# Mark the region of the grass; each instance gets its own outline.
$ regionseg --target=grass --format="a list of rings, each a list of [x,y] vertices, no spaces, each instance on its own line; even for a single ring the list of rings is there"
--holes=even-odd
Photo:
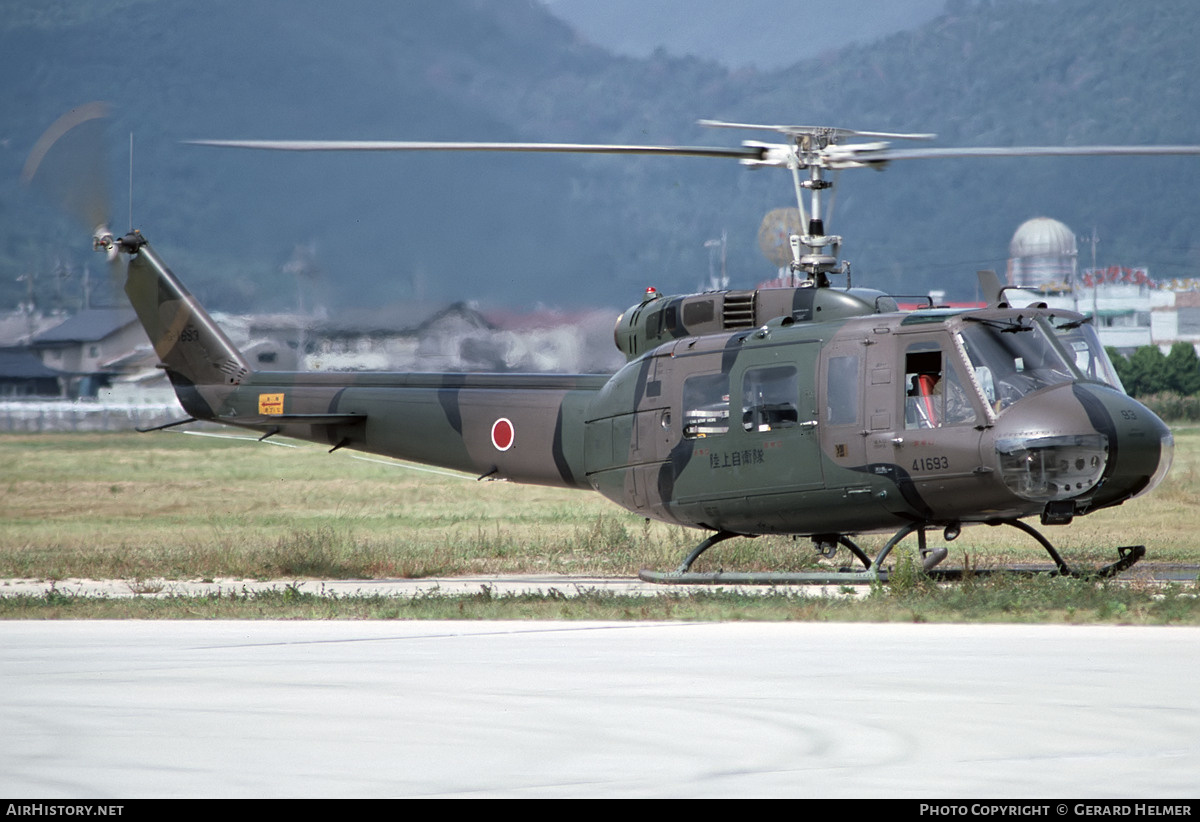
[[[643,567],[670,570],[700,538],[697,531],[646,522],[591,493],[491,482],[371,462],[309,446],[292,448],[170,433],[0,435],[0,578],[119,578],[148,594],[164,580],[228,577],[256,579],[353,579],[531,573],[630,577]],[[1083,584],[1087,590],[1108,591],[1096,602],[1055,581],[981,581],[931,593],[915,583],[903,594],[913,598],[896,611],[903,586],[867,598],[726,597],[700,592],[623,602],[598,594],[569,605],[500,597],[490,606],[465,597],[450,614],[481,619],[501,604],[506,613],[628,613],[635,618],[669,618],[680,601],[703,607],[701,618],[890,619],[875,615],[869,601],[887,604],[887,612],[935,622],[978,609],[1015,619],[1024,612],[1052,621],[1113,618],[1152,622],[1169,612],[1184,621],[1195,621],[1191,586],[1162,600],[1163,588],[1137,593],[1132,586]],[[1146,544],[1150,562],[1200,562],[1195,541],[1200,429],[1177,429],[1175,467],[1161,487],[1148,496],[1046,532],[1069,562],[1083,568],[1115,560],[1117,544]],[[307,613],[313,616],[385,615],[402,605],[323,596],[316,603],[298,594],[290,604],[263,594],[232,601],[169,597],[95,603],[96,615],[123,610],[152,617],[162,601],[195,616]],[[725,542],[697,561],[694,571],[792,571],[847,564],[845,551],[832,561],[819,559],[807,539],[763,538]],[[1048,561],[1042,549],[1013,528],[972,527],[951,545],[951,564],[980,567]],[[85,606],[60,593],[40,598],[0,597],[4,609],[22,599],[29,615],[79,615]],[[439,612],[443,605],[416,599],[404,614]],[[867,553],[879,550],[886,536],[862,538]],[[1126,602],[1119,589],[1141,598]]]
[[[960,622],[1159,625],[1200,624],[1200,587],[1193,583],[1148,586],[1041,576],[979,579],[955,586],[938,586],[923,580],[907,586],[874,586],[862,596],[835,594],[820,596],[784,592],[762,595],[700,589],[668,590],[655,597],[628,596],[593,590],[576,596],[515,594],[500,596],[488,590],[461,596],[428,595],[405,597],[303,591],[296,583],[267,591],[247,591],[197,596],[114,598],[73,596],[52,586],[42,595],[0,597],[0,618],[71,619],[444,619],[467,620],[528,619],[583,620],[722,620],[956,623]]]
[[[491,482],[357,460],[342,451],[332,455],[317,447],[282,448],[212,438],[163,434],[9,435],[0,438],[0,577],[47,578],[202,578],[224,576],[260,579],[306,577],[351,578],[414,577],[495,573],[555,573],[633,576],[642,567],[673,568],[700,532],[643,521],[593,493]],[[721,561],[741,567],[802,568],[815,562],[807,540],[747,540],[722,550]]]

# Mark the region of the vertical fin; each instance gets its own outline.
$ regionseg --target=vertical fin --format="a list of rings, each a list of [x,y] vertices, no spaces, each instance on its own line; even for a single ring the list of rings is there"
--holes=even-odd
[[[1004,307],[1003,292],[1004,287],[996,271],[990,270],[978,270],[977,274],[981,292],[989,307]]]
[[[125,290],[157,354],[174,383],[178,384],[180,378],[193,385],[238,385],[250,372],[249,366],[240,352],[153,250],[143,237],[135,232],[117,241],[121,250],[129,255]]]

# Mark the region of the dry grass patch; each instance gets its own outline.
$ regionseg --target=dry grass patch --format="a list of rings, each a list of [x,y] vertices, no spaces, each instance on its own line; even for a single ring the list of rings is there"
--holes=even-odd
[[[281,578],[367,578],[496,573],[554,573],[632,576],[642,567],[670,569],[701,539],[699,532],[643,521],[589,492],[490,482],[357,460],[345,452],[329,454],[315,445],[293,448],[168,433],[147,434],[0,435],[0,577],[170,579],[218,577]],[[1045,531],[1071,564],[1098,566],[1114,560],[1118,544],[1147,544],[1149,560],[1195,562],[1200,558],[1196,545],[1200,429],[1178,430],[1175,467],[1161,488],[1147,497]],[[818,559],[807,539],[761,538],[726,541],[698,560],[694,570],[780,571],[813,568]],[[979,566],[1048,561],[1043,549],[1014,529],[976,526],[949,545],[954,565],[966,557]],[[867,553],[879,551],[887,537],[862,537]],[[833,564],[851,564],[843,551]]]

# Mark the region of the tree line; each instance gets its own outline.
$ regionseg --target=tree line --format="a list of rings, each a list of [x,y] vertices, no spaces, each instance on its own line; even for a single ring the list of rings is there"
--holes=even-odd
[[[1191,343],[1177,341],[1166,355],[1155,345],[1139,347],[1127,358],[1114,348],[1106,349],[1127,392],[1144,403],[1163,419],[1178,421],[1200,421],[1200,359]]]
[[[1189,396],[1200,393],[1200,360],[1193,345],[1187,342],[1176,342],[1165,356],[1155,345],[1139,347],[1128,359],[1113,348],[1106,349],[1127,392],[1136,398],[1165,393]]]

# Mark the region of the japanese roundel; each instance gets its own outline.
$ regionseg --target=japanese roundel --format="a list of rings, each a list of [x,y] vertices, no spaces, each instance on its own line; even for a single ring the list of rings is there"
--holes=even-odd
[[[491,441],[495,448],[501,451],[506,451],[510,449],[514,442],[515,431],[512,422],[506,418],[499,418],[493,424],[491,430]]]

